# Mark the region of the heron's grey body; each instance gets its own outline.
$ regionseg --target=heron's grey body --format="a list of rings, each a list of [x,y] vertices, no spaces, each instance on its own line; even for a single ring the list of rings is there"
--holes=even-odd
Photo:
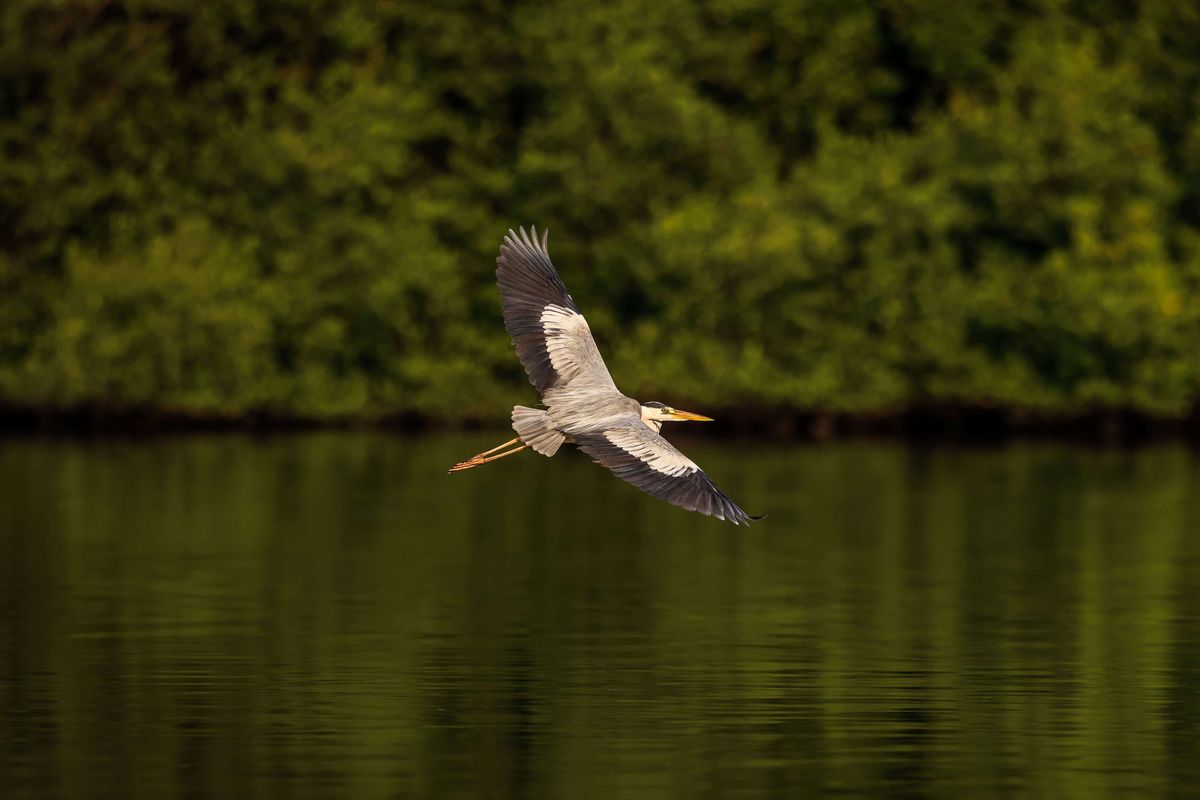
[[[505,324],[518,355],[546,408],[513,407],[512,426],[521,442],[544,456],[553,456],[565,442],[574,443],[595,460],[641,490],[688,509],[743,525],[753,519],[717,488],[700,468],[659,434],[662,419],[708,419],[686,412],[678,412],[659,403],[644,404],[620,393],[608,371],[586,321],[550,261],[545,233],[539,242],[535,227],[530,235],[522,228],[519,233],[508,232],[497,260],[497,282],[503,302]]]

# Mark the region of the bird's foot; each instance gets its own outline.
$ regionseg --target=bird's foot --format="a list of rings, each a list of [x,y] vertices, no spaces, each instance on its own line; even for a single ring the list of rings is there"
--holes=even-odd
[[[482,452],[454,465],[447,472],[451,474],[473,468],[481,465],[516,453],[529,447],[523,444],[510,450],[496,453],[504,448],[520,442],[520,438],[515,438],[490,450]]]
[[[465,470],[486,463],[485,459],[481,455],[477,455],[465,460],[457,463],[448,470],[449,473],[453,473]]]

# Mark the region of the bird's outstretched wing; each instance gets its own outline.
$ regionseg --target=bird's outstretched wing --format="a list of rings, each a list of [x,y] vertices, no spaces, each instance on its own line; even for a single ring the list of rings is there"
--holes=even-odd
[[[682,508],[742,525],[759,518],[747,514],[719,489],[699,467],[665,439],[637,419],[601,432],[575,435],[576,444],[596,462],[606,467],[619,477],[645,492]]]
[[[557,273],[548,255],[546,231],[539,243],[535,226],[530,234],[523,228],[516,234],[510,229],[504,240],[497,262],[497,282],[502,299],[505,325],[518,355],[534,387],[541,393],[570,384],[617,389],[594,341],[589,327]]]

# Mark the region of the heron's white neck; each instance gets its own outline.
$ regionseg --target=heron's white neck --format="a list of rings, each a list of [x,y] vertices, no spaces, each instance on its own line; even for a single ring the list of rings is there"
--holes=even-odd
[[[658,412],[657,408],[641,406],[640,419],[650,428],[657,433],[660,432],[662,425],[662,420],[657,418]]]

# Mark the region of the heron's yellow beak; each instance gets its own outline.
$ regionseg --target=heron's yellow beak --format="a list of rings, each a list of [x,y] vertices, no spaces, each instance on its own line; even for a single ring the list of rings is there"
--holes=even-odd
[[[672,420],[685,421],[710,422],[715,421],[711,418],[686,411],[675,410],[669,415]]]

